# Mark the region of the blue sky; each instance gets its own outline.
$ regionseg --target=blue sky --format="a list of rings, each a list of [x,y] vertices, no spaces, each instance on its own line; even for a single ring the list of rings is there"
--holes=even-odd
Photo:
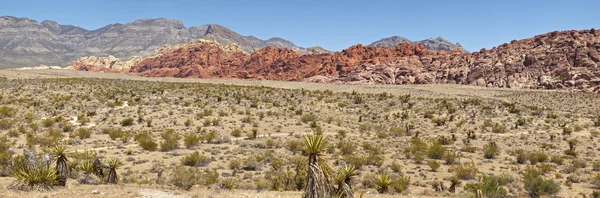
[[[1,3],[0,14],[21,17],[27,17],[38,21],[51,20],[64,24],[72,24],[88,29],[96,29],[112,23],[127,23],[139,18],[171,18],[183,21],[186,27],[208,24],[221,24],[243,35],[253,35],[259,38],[281,37],[289,40],[300,46],[308,47],[318,45],[331,50],[340,50],[357,43],[368,44],[381,38],[398,35],[413,40],[420,40],[432,37],[441,36],[453,42],[460,42],[468,51],[477,51],[482,48],[490,48],[515,39],[521,39],[556,30],[600,28],[598,11],[600,0],[500,0],[496,1],[482,0],[414,0],[410,1],[392,0],[371,0],[367,1],[351,0],[340,1],[336,0],[185,0],[160,1],[156,0],[132,1],[119,0],[85,1],[65,0],[59,1],[37,0],[20,0]]]

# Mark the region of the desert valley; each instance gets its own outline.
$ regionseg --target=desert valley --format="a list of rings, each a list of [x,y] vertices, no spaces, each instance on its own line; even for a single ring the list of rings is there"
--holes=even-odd
[[[414,41],[399,37],[384,38],[369,45],[358,44],[336,52],[317,47],[303,48],[279,37],[265,40],[239,34],[216,24],[186,28],[181,22],[170,19],[147,19],[90,30],[49,21],[40,22],[24,18],[0,17],[0,66],[7,69],[0,70],[0,197],[426,197],[600,197],[600,32],[594,29],[555,31],[505,43],[494,48],[471,52],[440,37]],[[64,67],[24,67],[45,63]],[[36,39],[19,37],[26,34],[36,35]]]

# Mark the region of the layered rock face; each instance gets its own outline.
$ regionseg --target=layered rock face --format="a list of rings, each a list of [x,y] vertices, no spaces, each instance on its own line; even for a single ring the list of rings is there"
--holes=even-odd
[[[397,84],[459,84],[495,87],[540,89],[567,89],[594,92],[600,92],[600,32],[593,30],[554,32],[501,45],[490,50],[483,50],[479,52],[465,53],[460,49],[449,51],[431,51],[423,44],[401,43],[394,48],[356,45],[336,53],[312,55],[302,55],[292,50],[267,47],[248,55],[241,52],[228,52],[218,45],[203,43],[179,48],[141,60],[129,68],[118,69],[114,68],[106,71],[132,73],[146,76],[208,78],[248,78],[336,83]],[[81,62],[72,62],[72,67],[76,69],[89,70],[97,67]]]

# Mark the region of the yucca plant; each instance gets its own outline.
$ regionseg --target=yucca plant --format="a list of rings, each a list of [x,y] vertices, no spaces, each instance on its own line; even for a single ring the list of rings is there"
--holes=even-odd
[[[317,198],[326,197],[330,195],[331,189],[328,178],[330,167],[324,163],[320,157],[327,147],[328,139],[320,135],[309,135],[304,137],[304,154],[308,156],[308,168],[307,183],[305,191],[305,197],[310,198]]]
[[[380,173],[373,177],[373,184],[379,193],[385,193],[388,191],[389,187],[394,181],[390,176],[388,173],[384,172],[385,173]]]
[[[63,144],[59,146],[55,146],[52,151],[52,154],[56,160],[56,170],[57,184],[61,186],[66,186],[66,181],[69,175],[69,172],[68,159],[66,156],[66,148]]]
[[[56,184],[57,175],[56,174],[56,170],[46,166],[39,166],[37,167],[29,167],[23,168],[17,171],[14,176],[18,180],[24,183],[27,188],[31,189],[35,189],[39,191],[46,191],[51,190],[53,185]]]
[[[117,184],[118,180],[117,174],[116,170],[123,164],[120,159],[116,158],[113,158],[109,159],[107,163],[108,163],[109,172],[107,182],[111,184]]]
[[[89,160],[83,160],[79,165],[80,171],[81,169],[84,173],[84,175],[85,179],[81,181],[89,181],[88,180],[90,176],[90,175],[94,173],[94,165],[93,161]],[[86,183],[88,182],[84,182]]]
[[[342,167],[339,169],[337,177],[335,178],[335,182],[337,185],[337,191],[336,189],[337,196],[342,197],[354,197],[352,190],[351,182],[356,175],[358,175],[355,165],[347,164],[346,165]]]
[[[221,183],[223,188],[229,190],[231,190],[237,188],[236,181],[236,179],[234,178],[226,178],[222,179]]]

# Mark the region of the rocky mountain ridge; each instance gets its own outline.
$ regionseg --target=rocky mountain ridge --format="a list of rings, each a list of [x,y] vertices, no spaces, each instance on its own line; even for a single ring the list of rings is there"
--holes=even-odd
[[[87,30],[80,27],[69,25],[61,25],[56,22],[47,20],[40,22],[26,18],[20,18],[3,15],[0,19],[0,68],[11,68],[29,66],[36,66],[42,64],[64,66],[80,57],[89,56],[113,56],[120,59],[129,59],[135,56],[149,56],[158,48],[165,46],[170,46],[200,39],[215,40],[223,45],[235,43],[239,45],[245,53],[251,53],[256,50],[271,45],[278,47],[294,49],[301,53],[310,53],[311,51],[295,45],[291,42],[280,38],[272,38],[265,41],[252,36],[243,36],[222,26],[214,24],[186,28],[181,21],[163,18],[153,19],[141,19],[125,24],[113,24],[94,30]]]
[[[368,46],[387,47],[393,47],[401,43],[424,44],[428,50],[437,51],[443,50],[447,51],[451,51],[457,49],[459,49],[467,53],[469,52],[463,48],[459,43],[453,43],[441,37],[433,38],[429,38],[424,40],[416,41],[412,41],[406,38],[399,36],[391,36],[393,37],[384,38],[374,42]]]
[[[600,31],[590,30],[553,32],[518,41],[514,40],[488,50],[483,49],[479,52],[465,53],[458,49],[450,51],[431,51],[423,44],[401,43],[393,48],[356,45],[336,53],[309,55],[302,55],[292,50],[267,47],[256,51],[249,55],[240,52],[228,53],[216,46],[201,44],[177,49],[159,56],[144,59],[131,67],[119,70],[103,68],[81,62],[70,63],[73,69],[94,71],[119,72],[155,77],[223,78],[287,80],[334,83],[395,84],[459,84],[494,87],[537,89],[562,89],[591,92],[600,92]]]

